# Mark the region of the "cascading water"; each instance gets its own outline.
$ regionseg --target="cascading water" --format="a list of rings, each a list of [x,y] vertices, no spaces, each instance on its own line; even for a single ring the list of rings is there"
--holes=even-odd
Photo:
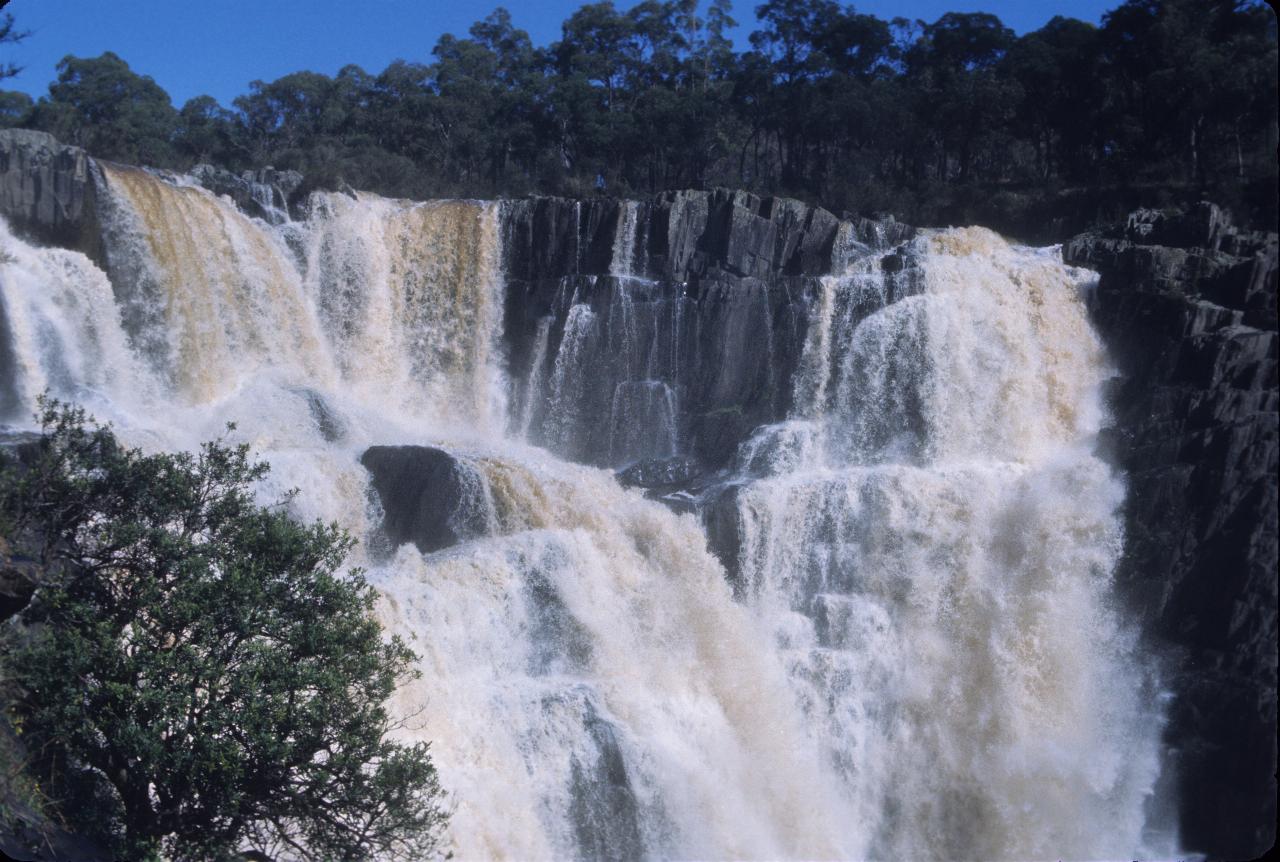
[[[1160,716],[1148,674],[1112,599],[1110,577],[1122,544],[1117,512],[1124,488],[1091,450],[1101,421],[1100,387],[1107,372],[1099,342],[1088,327],[1081,295],[1089,274],[1067,269],[1046,251],[1014,249],[986,230],[968,229],[923,236],[902,250],[906,268],[889,276],[870,258],[844,276],[823,278],[797,380],[793,418],[762,430],[740,448],[739,468],[756,476],[737,497],[744,541],[741,578],[748,605],[772,630],[821,744],[841,774],[849,809],[862,824],[856,856],[869,858],[962,859],[1113,858],[1172,849],[1167,837],[1143,834],[1147,807],[1158,773]]]
[[[1108,578],[1120,540],[1114,510],[1123,488],[1090,451],[1105,364],[1081,310],[1078,273],[982,232],[948,232],[915,241],[899,274],[865,261],[820,283],[787,422],[761,429],[739,452],[739,514],[744,540],[738,601],[692,515],[678,515],[621,488],[606,471],[567,463],[510,436],[500,352],[503,303],[497,206],[470,202],[404,203],[365,195],[313,194],[308,219],[267,226],[200,188],[141,172],[103,167],[103,221],[110,280],[81,254],[31,247],[0,230],[2,410],[22,426],[41,390],[85,403],[130,443],[152,449],[192,448],[229,422],[273,466],[264,500],[297,486],[296,515],[337,521],[365,540],[352,559],[384,593],[379,615],[420,654],[423,678],[395,696],[411,736],[428,740],[454,806],[451,847],[462,858],[1087,858],[1143,853],[1144,804],[1155,777],[1159,724],[1131,638],[1110,604]],[[762,287],[728,297],[696,320],[689,301],[638,277],[636,209],[625,206],[618,235],[625,266],[599,295],[574,282],[562,298],[563,333],[545,317],[509,427],[571,454],[584,421],[602,429],[579,457],[616,463],[680,449],[678,397],[695,362],[717,362],[739,347],[721,345],[776,317],[777,300]],[[468,527],[459,544],[431,553],[379,541],[383,511],[359,458],[372,443],[443,447],[461,466]],[[583,364],[605,355],[622,370],[596,398]],[[725,371],[707,376],[707,392],[740,386]]]
[[[680,447],[680,351],[690,335],[679,318],[684,299],[665,297],[655,282],[634,277],[593,279],[587,290],[570,290],[560,339],[552,356],[547,353],[552,318],[539,323],[535,349],[526,385],[521,425],[527,438],[573,460],[620,467],[642,459],[675,455]]]

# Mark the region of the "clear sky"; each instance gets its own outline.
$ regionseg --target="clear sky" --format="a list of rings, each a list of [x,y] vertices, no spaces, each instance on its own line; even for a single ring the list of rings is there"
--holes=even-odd
[[[396,58],[428,62],[437,37],[448,31],[462,37],[471,24],[502,4],[510,10],[517,26],[528,31],[536,44],[545,45],[559,38],[561,22],[583,3],[574,0],[379,0],[14,0],[5,8],[31,36],[20,46],[5,46],[0,62],[13,62],[26,68],[3,86],[40,96],[55,77],[55,66],[64,55],[96,56],[110,49],[125,59],[135,71],[151,76],[170,93],[176,105],[205,92],[225,104],[246,91],[251,80],[270,80],[304,68],[331,74],[352,62],[375,74]],[[1097,23],[1104,11],[1119,4],[1118,0],[866,0],[854,4],[858,10],[888,19],[897,16],[933,21],[945,11],[990,11],[1019,33],[1034,30],[1058,13]],[[741,23],[737,39],[741,47],[755,24],[754,8],[760,0],[736,0],[733,13]],[[632,0],[614,0],[620,8],[630,8]]]

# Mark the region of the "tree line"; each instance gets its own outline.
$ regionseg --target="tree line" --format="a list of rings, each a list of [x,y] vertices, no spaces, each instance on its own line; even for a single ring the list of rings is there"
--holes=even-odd
[[[934,21],[884,20],[830,0],[769,0],[754,8],[757,23],[745,50],[736,50],[729,34],[737,26],[730,0],[645,0],[624,11],[607,1],[582,6],[563,23],[560,41],[538,48],[501,7],[460,36],[442,35],[427,60],[398,60],[376,75],[351,64],[332,76],[302,70],[270,82],[256,81],[228,107],[202,95],[175,109],[165,90],[114,54],[63,60],[47,95],[34,102],[22,93],[0,94],[0,123],[47,130],[103,158],[181,169],[206,161],[238,170],[268,165],[301,170],[315,186],[348,185],[392,195],[642,194],[668,188],[725,185],[812,199],[834,209],[889,210],[925,223],[944,215],[946,202],[999,190],[1048,192],[1076,188],[1181,188],[1274,217],[1277,137],[1276,18],[1259,0],[1128,0],[1105,15],[1100,26],[1061,16],[1020,37],[991,13],[947,13]]]

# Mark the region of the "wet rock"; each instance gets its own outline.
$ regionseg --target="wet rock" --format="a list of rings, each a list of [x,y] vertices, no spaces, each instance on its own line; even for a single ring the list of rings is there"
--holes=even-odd
[[[697,498],[689,492],[683,489],[668,493],[648,492],[647,497],[661,503],[676,514],[697,514],[698,510]]]
[[[574,829],[578,847],[584,858],[621,862],[644,857],[645,845],[640,826],[640,810],[614,726],[600,715],[591,699],[586,697],[581,708],[583,726],[592,748],[586,755],[573,754],[570,761],[572,775],[569,817]]]
[[[255,171],[247,170],[238,175],[230,171],[207,164],[198,164],[188,174],[203,186],[216,194],[229,196],[242,211],[253,217],[260,218],[272,224],[279,224],[289,220],[289,208],[296,203],[295,196],[304,183],[303,175],[294,170],[279,171],[272,167],[266,167]]]
[[[22,398],[18,388],[18,367],[10,320],[4,299],[0,295],[0,421],[13,420],[20,417],[23,409]]]
[[[617,468],[662,452],[633,430],[638,414],[668,419],[666,411],[639,398],[666,399],[674,406],[676,453],[694,455],[711,470],[724,466],[755,427],[784,418],[790,406],[791,380],[802,352],[818,276],[842,269],[862,255],[881,253],[912,236],[914,229],[890,220],[840,219],[825,210],[790,198],[762,198],[745,191],[670,191],[630,205],[615,199],[532,198],[504,203],[501,215],[507,283],[504,336],[510,370],[531,440],[572,459]],[[620,230],[630,228],[634,213],[634,267],[651,278],[618,277],[615,256]],[[574,304],[591,309],[590,321],[579,315],[573,343],[566,347],[566,327]]]
[[[736,483],[725,483],[705,491],[698,503],[707,539],[708,550],[719,559],[726,571],[726,575],[737,596],[741,599],[746,589],[742,582],[740,557],[743,540],[742,525],[738,504],[739,496],[742,486]]]
[[[617,476],[621,484],[627,487],[637,487],[647,489],[669,489],[689,487],[704,471],[697,459],[689,456],[674,456],[669,458],[650,458],[636,463],[619,472]]]
[[[360,462],[371,474],[373,487],[382,506],[384,517],[382,529],[392,548],[411,542],[423,553],[436,551],[484,534],[488,529],[480,479],[474,471],[444,450],[422,446],[372,446],[362,454]]]
[[[299,388],[294,390],[306,401],[309,413],[323,439],[330,443],[339,441],[345,437],[347,432],[347,426],[341,415],[330,406],[327,399],[317,391],[307,388]]]
[[[0,129],[0,216],[6,217],[17,232],[41,242],[81,251],[101,261],[101,243],[96,215],[92,161],[83,149],[62,144],[48,133],[21,129]]]
[[[1106,435],[1107,449],[1127,475],[1126,550],[1116,578],[1160,648],[1169,653],[1175,670],[1168,740],[1177,750],[1183,845],[1214,857],[1245,858],[1259,856],[1274,842],[1276,817],[1277,523],[1277,425],[1276,236],[1238,230],[1218,207],[1205,203],[1186,211],[1137,211],[1123,224],[1075,237],[1063,250],[1066,261],[1098,270],[1101,279],[1090,299],[1091,314],[1121,372],[1110,397],[1114,426]]]
[[[504,271],[509,280],[523,282],[551,279],[580,274],[582,207],[591,205],[563,198],[541,197],[504,202],[502,212]]]
[[[687,282],[715,272],[730,276],[764,278],[786,275],[821,275],[833,271],[842,224],[848,237],[871,244],[902,241],[914,231],[893,221],[884,223],[857,218],[843,221],[824,209],[785,197],[763,198],[746,192],[717,189],[667,191],[639,204],[637,235],[644,246],[635,250],[639,260],[653,262],[650,268],[665,281]],[[509,278],[523,281],[579,275],[608,275],[611,271],[613,246],[619,226],[622,201],[610,198],[575,200],[546,196],[503,202],[505,271]]]

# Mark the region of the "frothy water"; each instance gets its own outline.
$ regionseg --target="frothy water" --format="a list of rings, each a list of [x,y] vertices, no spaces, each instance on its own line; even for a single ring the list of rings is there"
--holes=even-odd
[[[365,195],[313,194],[308,219],[267,226],[199,187],[137,171],[103,167],[107,275],[79,253],[31,247],[1,228],[0,411],[24,428],[40,391],[83,402],[131,443],[149,449],[192,448],[231,422],[273,467],[263,499],[297,486],[296,515],[338,521],[364,540],[354,556],[383,594],[379,616],[420,654],[423,677],[395,695],[410,737],[428,740],[455,809],[449,840],[460,858],[872,858],[949,859],[1116,858],[1165,852],[1174,845],[1147,829],[1162,730],[1151,677],[1112,598],[1110,577],[1122,539],[1116,514],[1124,485],[1092,452],[1106,363],[1079,296],[1089,274],[1064,268],[1050,252],[1013,248],[985,230],[924,235],[898,252],[906,264],[891,274],[865,255],[818,285],[788,421],[756,430],[735,461],[742,554],[738,600],[696,521],[620,488],[609,472],[565,462],[521,440],[526,435],[572,451],[585,383],[574,351],[612,350],[625,372],[599,415],[601,457],[616,462],[680,450],[674,351],[639,349],[650,333],[680,331],[680,299],[659,315],[639,302],[636,204],[621,209],[614,257],[621,288],[603,310],[567,295],[565,335],[549,356],[549,320],[538,332],[524,401],[510,407],[501,358],[503,290],[496,205],[461,201],[414,203]],[[435,554],[378,544],[381,510],[359,457],[370,444],[426,444],[446,448],[463,466],[476,534]]]
[[[1092,450],[1102,416],[1099,391],[1108,369],[1080,299],[1091,274],[1068,269],[1046,250],[1014,249],[986,230],[968,229],[922,236],[902,250],[905,268],[887,275],[874,260],[822,281],[796,386],[795,418],[760,430],[739,451],[739,469],[760,476],[738,495],[746,602],[773,629],[797,692],[866,829],[856,855],[873,858],[1107,858],[1172,851],[1170,836],[1143,835],[1147,809],[1159,771],[1160,716],[1151,678],[1111,597],[1111,575],[1123,544],[1118,514],[1124,487]]]

